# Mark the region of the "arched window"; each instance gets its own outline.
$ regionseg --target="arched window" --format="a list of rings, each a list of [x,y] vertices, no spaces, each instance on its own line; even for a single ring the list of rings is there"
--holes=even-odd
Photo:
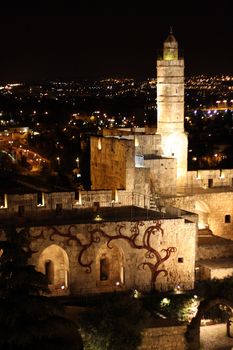
[[[231,223],[231,215],[225,215],[225,223]]]
[[[104,291],[114,291],[119,288],[124,288],[125,282],[124,256],[122,251],[119,247],[112,243],[110,248],[105,244],[100,247],[96,257],[96,273],[97,271],[96,279],[96,284],[100,289],[100,291],[102,287]]]
[[[109,279],[109,262],[107,258],[105,257],[104,257],[100,259],[100,281],[105,281]]]
[[[43,273],[47,276],[48,281],[50,290],[54,295],[59,293],[59,295],[63,294],[67,294],[69,291],[69,261],[68,256],[65,250],[56,244],[52,244],[43,250],[39,256],[37,266],[37,270]]]
[[[47,260],[46,262],[45,260],[45,274],[48,280],[49,285],[54,283],[54,266],[52,261],[51,260]]]

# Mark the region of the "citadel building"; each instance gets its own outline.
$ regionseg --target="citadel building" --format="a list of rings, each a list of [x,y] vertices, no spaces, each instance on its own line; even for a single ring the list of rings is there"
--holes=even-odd
[[[233,169],[188,171],[187,166],[188,138],[184,130],[184,61],[178,48],[178,43],[171,32],[164,43],[162,55],[157,59],[157,99],[158,121],[157,129],[139,129],[104,130],[102,136],[90,137],[90,159],[91,191],[56,193],[42,192],[38,193],[18,194],[2,193],[0,201],[0,221],[3,225],[11,220],[19,229],[26,227],[29,231],[33,252],[32,263],[42,272],[48,276],[52,293],[77,295],[134,289],[145,291],[155,290],[164,291],[179,289],[188,290],[194,288],[195,279],[222,278],[233,272]],[[0,234],[4,235],[3,227]]]

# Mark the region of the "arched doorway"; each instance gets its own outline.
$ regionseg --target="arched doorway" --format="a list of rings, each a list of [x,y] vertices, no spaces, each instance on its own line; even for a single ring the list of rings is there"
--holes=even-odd
[[[230,338],[229,335],[233,335],[233,330],[230,326],[230,323],[228,321],[233,315],[233,302],[225,299],[219,298],[209,300],[205,300],[200,303],[196,316],[192,320],[188,326],[186,335],[188,344],[188,349],[191,350],[206,349],[202,347],[202,343],[200,335],[201,334],[200,329],[202,320],[204,315],[213,308],[217,306],[226,307],[228,310],[228,316],[226,320],[225,319],[225,324],[222,325],[222,329],[217,336],[218,336],[217,341],[220,345],[219,349],[231,349],[233,346],[233,338]],[[209,342],[208,349],[218,349],[218,344],[215,343],[213,346]],[[219,339],[219,334],[223,338]],[[222,343],[226,344],[226,347],[220,347],[225,345]],[[210,335],[211,342],[213,340]],[[214,331],[216,332],[216,328]]]
[[[111,244],[111,247],[108,247],[105,243],[99,250],[97,254],[96,261],[96,271],[97,277],[96,275],[97,287],[101,290],[112,291],[117,289],[124,288],[125,281],[124,260],[122,249],[117,246],[118,245]]]
[[[198,229],[205,229],[209,227],[209,218],[210,210],[207,204],[204,202],[200,200],[195,202],[195,213],[199,214],[198,215]]]
[[[37,268],[40,272],[44,273],[47,277],[49,282],[49,287],[52,293],[52,294],[56,295],[67,294],[69,287],[69,262],[67,254],[64,249],[57,245],[53,244],[43,250],[39,257]]]

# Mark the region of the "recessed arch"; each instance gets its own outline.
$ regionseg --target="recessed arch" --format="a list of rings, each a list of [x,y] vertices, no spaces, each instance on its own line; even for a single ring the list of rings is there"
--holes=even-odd
[[[195,211],[198,215],[198,228],[200,229],[204,229],[209,227],[209,218],[210,210],[208,206],[204,201],[198,200],[199,201],[195,201]]]
[[[38,270],[48,276],[47,277],[49,282],[49,287],[53,295],[54,294],[67,294],[69,287],[69,261],[68,256],[65,250],[56,244],[52,244],[43,250],[40,255],[38,261],[37,268]]]
[[[97,285],[101,290],[101,288],[110,290],[114,290],[117,288],[124,288],[125,280],[125,271],[124,254],[122,249],[115,244],[111,243],[109,247],[107,244],[102,245],[99,249],[96,256],[96,279]]]

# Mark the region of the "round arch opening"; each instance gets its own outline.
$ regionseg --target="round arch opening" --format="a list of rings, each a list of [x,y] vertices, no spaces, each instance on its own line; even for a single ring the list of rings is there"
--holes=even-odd
[[[46,275],[49,283],[49,289],[53,295],[59,294],[59,295],[63,294],[67,294],[69,287],[69,261],[68,256],[65,250],[59,246],[55,244],[53,244],[43,250],[39,257],[38,262],[37,269]]]
[[[205,229],[209,227],[209,218],[210,210],[207,204],[204,202],[200,200],[195,202],[195,211],[198,215],[198,228],[201,229]]]
[[[99,248],[96,258],[97,287],[102,290],[111,291],[122,289],[124,289],[125,282],[124,255],[122,249],[117,246],[118,245],[113,244],[109,247],[105,244]]]
[[[217,349],[218,345],[223,349],[231,349],[233,346],[233,302],[225,299],[216,298],[212,300],[203,300],[198,307],[198,311],[196,315],[192,320],[187,329],[187,339],[189,346],[188,345],[189,350],[205,349],[208,345],[208,349]],[[217,322],[215,317],[219,317],[221,311],[222,313],[223,319]],[[219,314],[216,316],[216,311],[219,307]],[[203,317],[212,314],[209,319]],[[213,309],[215,314],[213,318]]]

